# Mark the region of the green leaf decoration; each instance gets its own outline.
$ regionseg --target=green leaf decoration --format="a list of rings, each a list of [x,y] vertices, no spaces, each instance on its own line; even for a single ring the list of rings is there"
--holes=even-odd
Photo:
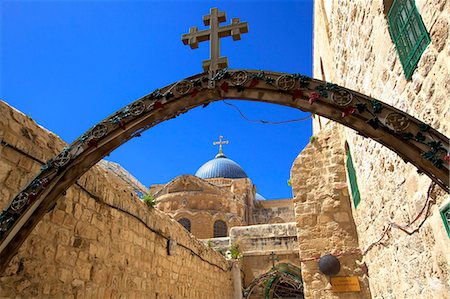
[[[443,146],[442,148],[442,143],[440,141],[436,141],[432,140],[434,141],[429,141],[427,144],[435,151],[437,152],[439,150],[444,150],[445,152],[445,148]]]
[[[371,103],[372,104],[373,112],[377,114],[380,113],[383,109],[383,107],[381,103],[377,100],[372,100]]]
[[[373,129],[378,130],[376,129],[380,128],[380,124],[381,124],[378,118],[376,117],[374,118],[373,118],[367,121],[367,122]]]
[[[269,85],[273,85],[273,83],[275,80],[274,78],[270,77],[267,76],[264,81],[265,81],[265,83]]]
[[[202,85],[202,83],[200,79],[196,79],[196,80],[191,81],[194,87],[197,87]]]
[[[151,94],[153,95],[151,95],[153,99],[161,99],[163,97],[163,93],[162,95],[159,89],[157,89]]]
[[[266,77],[264,72],[259,72],[259,73],[251,75],[250,77],[255,79],[264,80],[265,78]]]
[[[404,133],[402,134],[402,138],[406,140],[410,140],[414,138],[414,135],[412,133],[408,132],[409,133]]]
[[[422,123],[419,125],[419,129],[421,132],[425,132],[429,131],[430,127],[429,125]]]
[[[325,97],[329,96],[328,95],[327,90],[326,92],[326,87],[322,86],[318,86],[317,85],[316,90],[320,95],[320,96]]]
[[[41,166],[41,171],[44,171],[52,167],[53,165],[53,159],[50,159],[46,162],[47,163]]]
[[[299,84],[301,88],[303,88],[307,87],[310,83],[311,78],[308,77],[300,74],[294,74],[293,77],[294,79],[298,79],[299,80]]]
[[[337,89],[339,87],[335,84],[331,83],[326,83],[326,87],[325,85],[326,90],[333,91]]]
[[[436,153],[432,150],[427,152],[422,153],[422,156],[428,160],[432,161],[434,158]]]
[[[222,69],[218,71],[215,75],[212,80],[215,81],[221,80],[221,79],[225,78],[225,75],[229,72],[226,69]]]
[[[429,151],[421,154],[426,159],[432,162],[433,165],[438,168],[441,169],[443,168],[444,162],[442,159],[436,157],[436,153],[438,153],[433,149]]]
[[[419,142],[424,142],[426,139],[425,135],[424,135],[420,132],[418,132],[415,137],[415,140]]]
[[[444,161],[441,159],[434,159],[433,161],[433,165],[437,167],[438,169],[442,169],[444,164]]]
[[[367,104],[363,103],[356,103],[356,107],[359,113],[362,113],[366,111],[367,109]]]
[[[169,92],[166,93],[165,96],[166,99],[169,99],[175,96],[174,95],[173,93],[169,91]]]

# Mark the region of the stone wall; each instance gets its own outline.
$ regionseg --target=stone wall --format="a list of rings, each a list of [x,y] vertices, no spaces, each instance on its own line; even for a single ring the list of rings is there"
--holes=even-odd
[[[235,227],[230,230],[230,245],[237,244],[242,255],[242,268],[244,287],[247,287],[256,277],[269,271],[272,267],[272,261],[269,256],[273,253],[277,259],[276,264],[284,262],[299,266],[298,248],[297,241],[297,235],[295,223],[284,223],[280,224],[274,224],[256,225],[241,227]]]
[[[246,210],[246,205],[245,200],[229,191],[228,187],[224,188],[215,185],[206,180],[190,175],[181,175],[172,180],[162,188],[152,187],[151,192],[157,188],[160,190],[153,194],[157,202],[157,208],[172,216],[175,220],[186,219],[190,221],[190,232],[199,239],[214,238],[214,226],[217,221],[223,221],[226,225],[226,236],[231,227],[245,224]]]
[[[369,285],[366,268],[361,258],[355,224],[353,219],[344,166],[345,157],[344,144],[342,144],[342,134],[337,124],[330,124],[320,132],[312,143],[308,144],[295,160],[291,170],[291,179],[296,209],[297,229],[302,275],[306,298],[352,298],[357,299],[370,298]],[[361,288],[360,292],[337,293],[333,291],[330,281],[330,277],[321,273],[318,264],[319,258],[327,254],[331,254],[337,257],[341,265],[340,271],[336,275],[345,277],[354,276],[358,278]]]
[[[119,164],[117,163],[105,160],[101,160],[99,163],[104,168],[113,172],[129,186],[137,195],[141,197],[144,195],[149,193],[149,189],[146,187],[137,179]]]
[[[450,103],[448,99],[450,94],[450,44],[449,40],[450,2],[445,0],[427,1],[415,1],[432,40],[423,54],[409,82],[405,78],[402,67],[389,33],[384,4],[393,1],[315,1],[314,24],[314,76],[372,96],[414,116],[449,136]],[[431,182],[426,176],[418,174],[415,168],[401,160],[397,155],[373,141],[363,138],[350,129],[343,129],[344,137],[351,150],[361,196],[361,203],[353,212],[361,248],[366,249],[383,235],[383,231],[388,227],[388,232],[382,240],[382,246],[374,246],[364,258],[371,278],[371,288],[374,298],[446,298],[450,292],[450,249],[449,240],[438,210],[450,200],[448,196],[438,186],[430,191],[430,199],[436,203],[431,206],[430,215],[418,232],[411,235],[405,233],[389,223],[406,225],[414,220],[428,200],[427,195]],[[327,121],[316,117],[314,123],[315,135]],[[408,230],[415,230],[424,219],[423,214]]]
[[[284,223],[293,222],[295,221],[294,208],[292,199],[280,199],[276,200],[256,200],[255,205],[253,210],[254,224]]]
[[[56,205],[35,228],[8,266],[7,270],[0,274],[0,298],[32,298],[192,298],[233,298],[233,282],[229,263],[218,253],[207,247],[187,232],[175,221],[156,209],[146,207],[138,198],[130,186],[114,173],[103,168],[100,163],[88,172],[58,200]],[[38,172],[42,163],[57,153],[65,144],[55,135],[36,125],[34,121],[0,101],[0,193],[0,208],[5,207],[13,195]],[[168,255],[167,246],[169,238],[176,241],[175,255]]]

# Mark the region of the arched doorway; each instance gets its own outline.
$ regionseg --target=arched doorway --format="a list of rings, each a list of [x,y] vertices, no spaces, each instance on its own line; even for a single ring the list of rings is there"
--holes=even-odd
[[[85,133],[44,166],[39,174],[14,198],[10,204],[0,215],[0,252],[2,256],[0,263],[0,270],[4,268],[34,227],[63,192],[96,163],[119,146],[153,126],[168,119],[173,118],[195,107],[224,99],[235,99],[255,101],[282,105],[308,111],[333,120],[357,131],[361,134],[377,141],[394,151],[406,161],[410,162],[427,175],[445,190],[449,191],[449,156],[446,150],[449,146],[449,139],[426,124],[403,112],[379,101],[367,96],[336,85],[297,74],[243,70],[221,70],[210,79],[206,73],[199,74],[174,83],[151,93],[128,105],[100,122]]]
[[[260,298],[271,299],[279,298],[288,299],[304,299],[303,285],[300,268],[289,263],[280,263],[267,272],[255,278],[250,285],[245,288],[243,292],[244,299]]]

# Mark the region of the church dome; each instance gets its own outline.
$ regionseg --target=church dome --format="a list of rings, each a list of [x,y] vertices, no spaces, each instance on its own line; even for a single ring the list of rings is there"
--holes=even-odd
[[[247,178],[248,176],[239,164],[232,160],[227,158],[222,152],[219,152],[214,159],[207,162],[200,167],[194,175],[203,179],[216,178],[234,178],[232,179],[241,178]]]
[[[257,193],[255,195],[255,199],[258,200],[266,200],[266,198],[264,198],[261,194]]]

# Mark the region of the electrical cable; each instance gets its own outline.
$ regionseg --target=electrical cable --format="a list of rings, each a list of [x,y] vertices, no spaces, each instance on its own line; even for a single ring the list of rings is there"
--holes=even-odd
[[[238,111],[242,118],[249,122],[255,123],[270,124],[275,125],[289,123],[305,121],[311,118],[311,114],[308,116],[303,118],[287,120],[283,121],[274,121],[258,120],[254,120],[250,119],[243,113],[239,107],[224,100],[222,102],[227,105],[232,107]]]

